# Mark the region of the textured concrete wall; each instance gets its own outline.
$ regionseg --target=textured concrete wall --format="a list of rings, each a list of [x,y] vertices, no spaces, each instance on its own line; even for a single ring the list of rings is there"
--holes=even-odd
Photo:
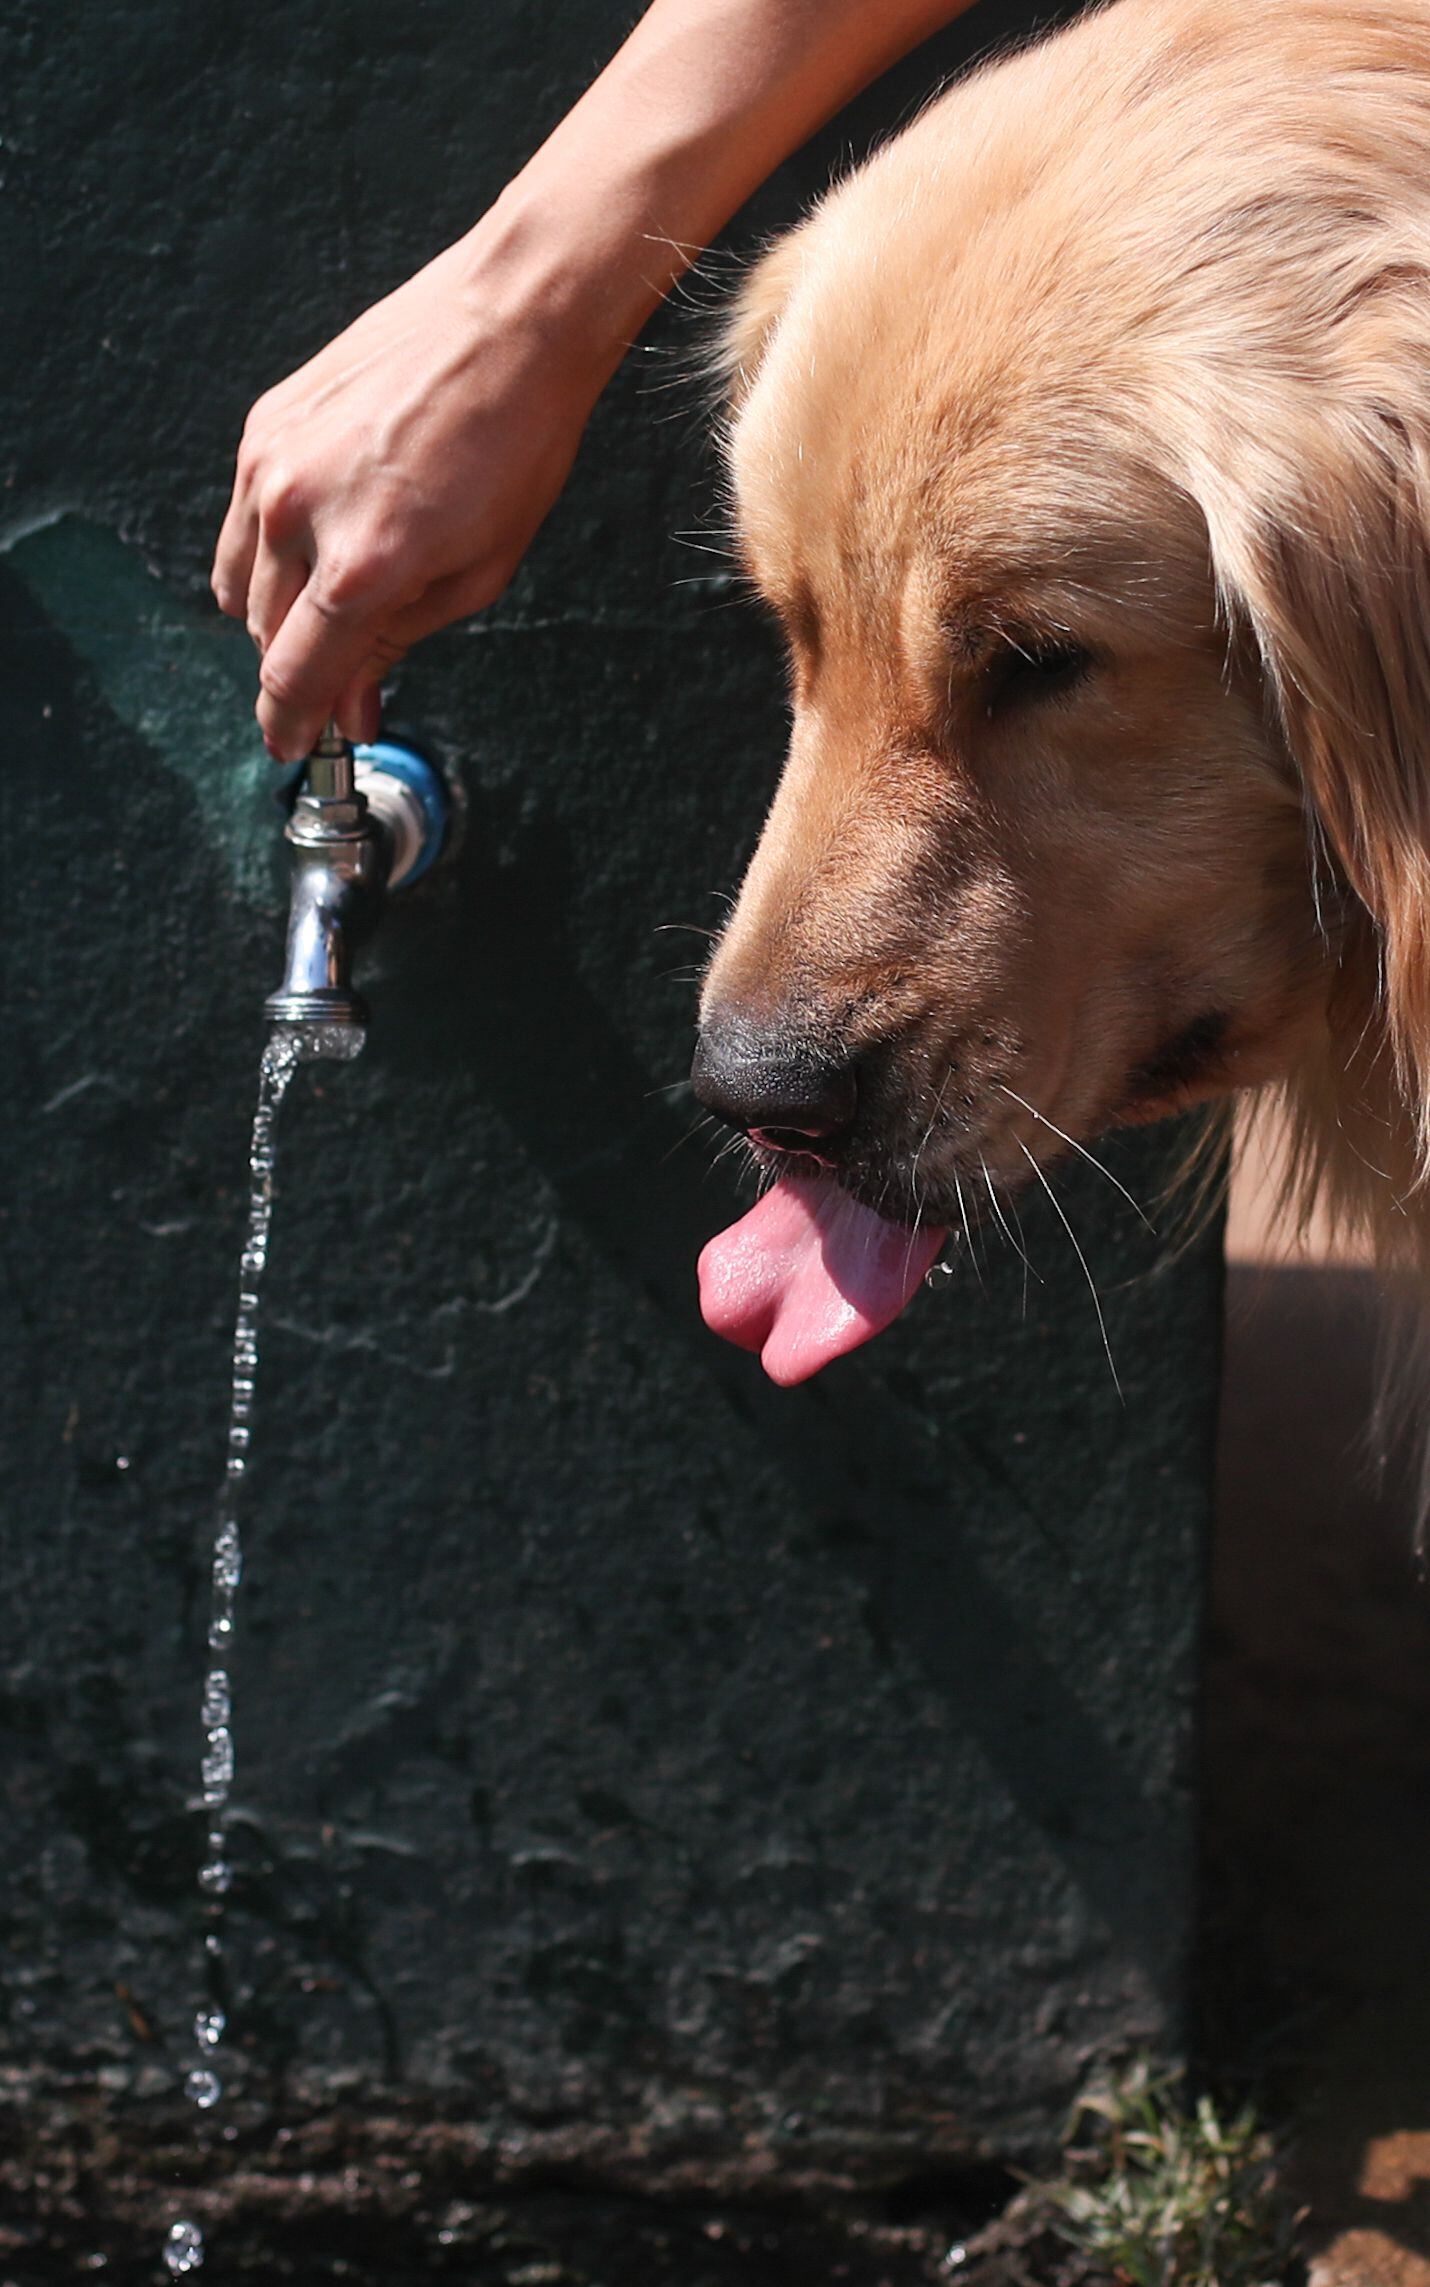
[[[708,558],[678,544],[710,506],[698,415],[644,392],[689,359],[690,332],[668,319],[604,404],[572,487],[510,596],[478,625],[433,642],[403,677],[396,708],[460,769],[469,808],[461,859],[390,914],[367,972],[378,1021],[360,1065],[299,1078],[286,1117],[239,1660],[238,2033],[256,2088],[402,2085],[477,2116],[658,2150],[697,2128],[714,2169],[740,2151],[956,2151],[1044,2132],[1092,2053],[1175,2031],[1189,1912],[1187,1755],[1216,1342],[1217,1276],[1210,1241],[1148,1278],[1155,1251],[1111,1189],[1082,1169],[1062,1192],[1104,1291],[1127,1403],[1113,1393],[1082,1273],[1050,1212],[1026,1217],[1038,1278],[1023,1318],[1016,1264],[945,1282],[869,1353],[784,1396],[697,1324],[692,1259],[734,1200],[688,1129],[689,951],[658,924],[710,921],[750,848],[783,741],[778,664]],[[6,126],[8,331],[0,572],[5,849],[4,1600],[0,1607],[0,1995],[9,2064],[97,2072],[114,2091],[171,2083],[196,1985],[193,1780],[207,1527],[216,1477],[259,1012],[281,945],[279,821],[249,722],[253,661],[203,589],[235,435],[248,399],[475,213],[616,40],[628,11],[609,0],[406,0],[11,2],[26,61]],[[924,58],[773,184],[732,243],[789,216],[841,147],[896,119],[937,68]],[[1118,1175],[1151,1195],[1177,1144],[1165,1133],[1115,1147]]]

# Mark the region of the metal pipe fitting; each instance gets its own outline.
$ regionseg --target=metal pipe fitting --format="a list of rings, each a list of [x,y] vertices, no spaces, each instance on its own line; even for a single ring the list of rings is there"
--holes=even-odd
[[[312,754],[285,833],[295,857],[283,979],[264,1005],[269,1022],[302,1029],[304,1055],[347,1058],[359,1051],[369,1010],[351,981],[354,954],[376,925],[386,890],[413,881],[436,857],[446,825],[447,803],[439,777],[422,756],[391,741],[355,751],[331,724]]]

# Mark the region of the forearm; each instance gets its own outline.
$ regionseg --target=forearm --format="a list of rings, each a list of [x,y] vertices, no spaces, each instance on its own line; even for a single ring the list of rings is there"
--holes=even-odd
[[[673,282],[775,166],[880,72],[970,6],[973,0],[655,0],[622,49],[474,230],[444,257],[488,294],[506,266],[527,300],[534,270],[547,275],[553,317],[600,364],[602,381]]]
[[[263,655],[260,719],[273,751],[287,761],[304,754],[330,711],[351,737],[374,735],[382,675],[422,635],[488,605],[501,591],[563,485],[591,408],[631,340],[682,270],[780,161],[882,69],[969,5],[971,0],[656,0],[611,64],[476,226],[263,397],[250,414],[213,577],[222,608],[247,620]]]

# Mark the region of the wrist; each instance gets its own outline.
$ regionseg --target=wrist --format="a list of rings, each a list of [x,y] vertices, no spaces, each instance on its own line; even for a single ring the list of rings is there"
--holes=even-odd
[[[458,295],[485,332],[494,322],[511,336],[525,336],[552,366],[554,375],[596,399],[679,269],[660,244],[649,244],[617,204],[595,218],[590,186],[579,197],[563,184],[533,180],[530,167],[514,180],[468,234],[439,259],[451,265]]]

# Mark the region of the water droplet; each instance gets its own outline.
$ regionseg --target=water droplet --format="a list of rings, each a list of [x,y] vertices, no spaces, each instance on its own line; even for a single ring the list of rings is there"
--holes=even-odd
[[[198,2226],[185,2219],[170,2225],[163,2251],[165,2263],[174,2276],[180,2276],[199,2268],[204,2261],[205,2247],[203,2236]]]
[[[234,1756],[232,1736],[226,1727],[218,1727],[208,1732],[208,1749],[201,1761],[201,1774],[205,1804],[212,1807],[225,1801],[234,1774]]]
[[[222,2085],[216,2073],[204,2066],[190,2070],[185,2081],[185,2093],[192,2102],[201,2109],[207,2110],[217,2103],[222,2093]]]
[[[200,1889],[206,1897],[219,1898],[225,1896],[232,1887],[233,1871],[231,1864],[222,1858],[215,1858],[205,1862],[199,1871],[198,1880]]]
[[[201,1713],[202,1723],[207,1728],[227,1724],[231,1713],[231,1693],[228,1673],[222,1669],[210,1670],[206,1681]]]
[[[194,2037],[199,2047],[204,2050],[212,2050],[220,2043],[228,2021],[223,2010],[217,2006],[197,2012],[194,2022]]]
[[[231,1517],[223,1523],[216,1538],[213,1555],[213,1581],[216,1589],[236,1589],[242,1578],[242,1551],[237,1525]]]

